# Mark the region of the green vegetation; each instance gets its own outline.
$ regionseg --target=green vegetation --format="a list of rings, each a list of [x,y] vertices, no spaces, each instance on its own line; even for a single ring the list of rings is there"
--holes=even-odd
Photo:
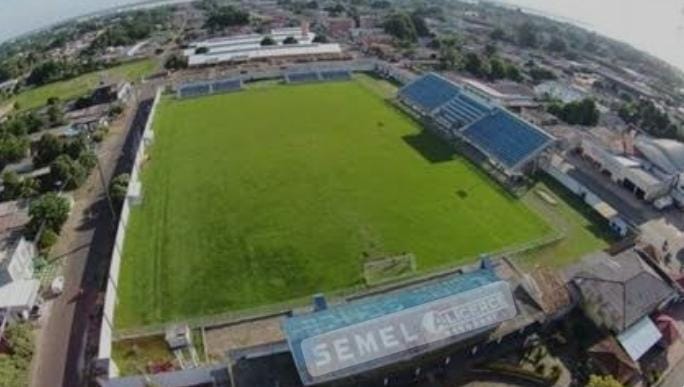
[[[82,52],[81,56],[87,55],[88,56],[105,51],[109,47],[127,46],[132,45],[139,41],[149,38],[158,26],[162,26],[169,22],[170,14],[166,8],[158,8],[154,9],[137,11],[124,15],[121,20],[113,24],[100,33],[87,49]]]
[[[115,67],[82,75],[72,79],[52,83],[39,87],[27,90],[10,99],[10,103],[18,103],[21,110],[25,110],[35,108],[44,105],[49,98],[53,97],[57,97],[64,101],[84,95],[96,87],[103,78],[110,78],[115,79],[122,78],[130,81],[134,81],[153,72],[156,66],[156,62],[151,59],[146,59],[125,64]]]
[[[120,206],[124,202],[129,184],[130,176],[128,173],[122,173],[113,178],[110,183],[109,188],[109,194],[111,199],[116,206]]]
[[[622,387],[623,385],[612,376],[610,375],[603,376],[601,375],[591,375],[586,387]]]
[[[367,260],[413,253],[418,272],[470,262],[481,253],[513,247],[548,235],[552,229],[523,203],[507,194],[486,176],[431,135],[420,131],[418,124],[375,95],[372,79],[363,78],[363,83],[348,82],[252,89],[238,93],[186,100],[164,99],[159,107],[150,162],[143,172],[144,203],[131,211],[119,287],[120,306],[117,312],[117,325],[123,328],[257,306],[363,284],[363,267]]]
[[[595,126],[598,122],[600,114],[593,99],[589,98],[585,98],[585,99],[564,104],[557,102],[552,103],[548,108],[548,112],[554,115],[565,122],[572,125],[576,125]]]
[[[675,137],[678,133],[678,128],[671,120],[668,114],[656,107],[653,101],[641,99],[635,102],[629,102],[620,107],[618,114],[627,123],[636,125],[657,137]]]
[[[209,12],[205,25],[206,28],[213,32],[217,32],[229,27],[244,25],[249,24],[250,18],[248,12],[237,8],[231,5],[225,6],[211,6],[208,12]]]
[[[556,267],[561,267],[575,261],[588,253],[606,248],[612,243],[616,241],[616,236],[610,232],[604,220],[579,198],[574,195],[558,183],[548,177],[542,177],[540,182],[527,193],[523,200],[528,206],[538,212],[541,216],[552,224],[554,228],[563,234],[563,239],[544,247],[519,254],[520,261],[526,265],[531,266],[538,263]],[[549,197],[554,201],[551,203]]]
[[[482,59],[475,53],[472,52],[465,55],[464,62],[464,69],[476,77],[485,78],[489,80],[509,79],[518,82],[522,81],[522,77],[518,68],[513,64],[507,61],[503,61],[497,57],[493,57],[486,59]]]
[[[69,215],[70,207],[68,200],[54,192],[49,192],[34,200],[30,203],[29,214],[31,218],[27,228],[31,234],[36,234],[44,224],[45,230],[51,230],[56,233],[59,234],[63,225],[66,221]]]
[[[385,32],[393,36],[400,41],[411,43],[417,41],[418,37],[419,36],[412,18],[409,14],[402,12],[395,12],[388,16],[383,25]]]
[[[173,354],[169,349],[167,344],[163,336],[159,335],[128,340],[114,341],[112,355],[122,376],[137,375],[149,372],[148,366],[162,366],[174,363],[175,359]]]
[[[29,324],[13,324],[8,327],[4,334],[7,341],[6,342],[11,353],[0,353],[0,387],[12,387],[28,385],[28,373],[34,350],[34,337]]]

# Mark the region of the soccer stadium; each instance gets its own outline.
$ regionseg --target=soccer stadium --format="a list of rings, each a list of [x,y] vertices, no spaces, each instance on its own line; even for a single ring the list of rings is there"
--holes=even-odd
[[[437,136],[421,128],[421,123],[353,78],[347,70],[286,73],[285,84],[252,89],[235,79],[180,86],[176,96],[162,97],[153,124],[155,138],[143,170],[144,203],[132,209],[124,246],[116,325],[133,327],[292,301],[308,297],[317,292],[352,292],[368,285],[367,264],[397,257],[407,257],[414,271],[424,273],[470,262],[481,254],[500,251],[544,238],[552,231],[550,226]],[[444,130],[464,138],[505,168],[517,171],[553,141],[548,134],[513,117],[511,113],[477,100],[446,79],[430,74],[399,90],[399,99],[420,113],[432,115]]]

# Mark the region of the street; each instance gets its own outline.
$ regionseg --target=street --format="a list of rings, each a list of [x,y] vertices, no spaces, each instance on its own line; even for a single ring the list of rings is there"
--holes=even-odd
[[[32,363],[30,379],[32,387],[77,386],[84,384],[85,354],[89,331],[98,332],[99,317],[95,316],[97,299],[107,269],[115,231],[112,215],[107,200],[101,178],[96,167],[84,185],[70,194],[74,197],[74,205],[57,244],[52,248],[49,260],[64,260],[62,274],[65,279],[64,293],[51,301],[44,323],[37,335],[37,350]],[[98,156],[105,182],[109,182],[118,166],[125,164],[126,157],[124,151],[137,106],[133,106],[120,121],[113,125],[98,150]],[[84,289],[80,296],[79,289]]]

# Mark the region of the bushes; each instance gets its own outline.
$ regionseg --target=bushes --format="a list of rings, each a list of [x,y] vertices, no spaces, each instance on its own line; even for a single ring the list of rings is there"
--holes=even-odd
[[[557,103],[552,104],[547,108],[548,112],[556,116],[565,122],[572,125],[578,125],[593,126],[597,124],[599,119],[600,114],[595,103],[592,99],[587,98],[581,101],[570,102],[564,105]]]
[[[45,224],[45,230],[51,230],[58,235],[63,225],[66,221],[69,215],[70,207],[68,200],[52,192],[50,192],[32,201],[29,208],[29,215],[31,218],[27,227],[28,231],[35,235],[43,224]]]
[[[112,179],[110,183],[109,190],[109,194],[112,201],[118,206],[122,204],[125,199],[130,178],[129,174],[124,173],[119,175]]]
[[[15,324],[8,327],[5,333],[11,354],[0,354],[0,387],[12,387],[26,385],[28,384],[28,371],[34,350],[34,338],[29,324]]]
[[[45,229],[42,233],[37,243],[38,248],[42,252],[48,251],[58,240],[58,234],[54,232],[54,231],[50,229]]]

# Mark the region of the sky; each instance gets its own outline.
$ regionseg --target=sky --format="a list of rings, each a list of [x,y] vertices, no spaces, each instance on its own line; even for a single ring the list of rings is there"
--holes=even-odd
[[[666,60],[684,70],[684,0],[502,0],[507,3],[530,8],[577,21],[584,27],[616,39],[624,41]],[[0,0],[0,41],[42,27],[76,16],[122,5],[134,3],[139,0]]]
[[[613,38],[623,41],[663,59],[684,70],[684,0],[503,0],[507,3],[543,11],[552,14],[579,21],[581,26]]]

